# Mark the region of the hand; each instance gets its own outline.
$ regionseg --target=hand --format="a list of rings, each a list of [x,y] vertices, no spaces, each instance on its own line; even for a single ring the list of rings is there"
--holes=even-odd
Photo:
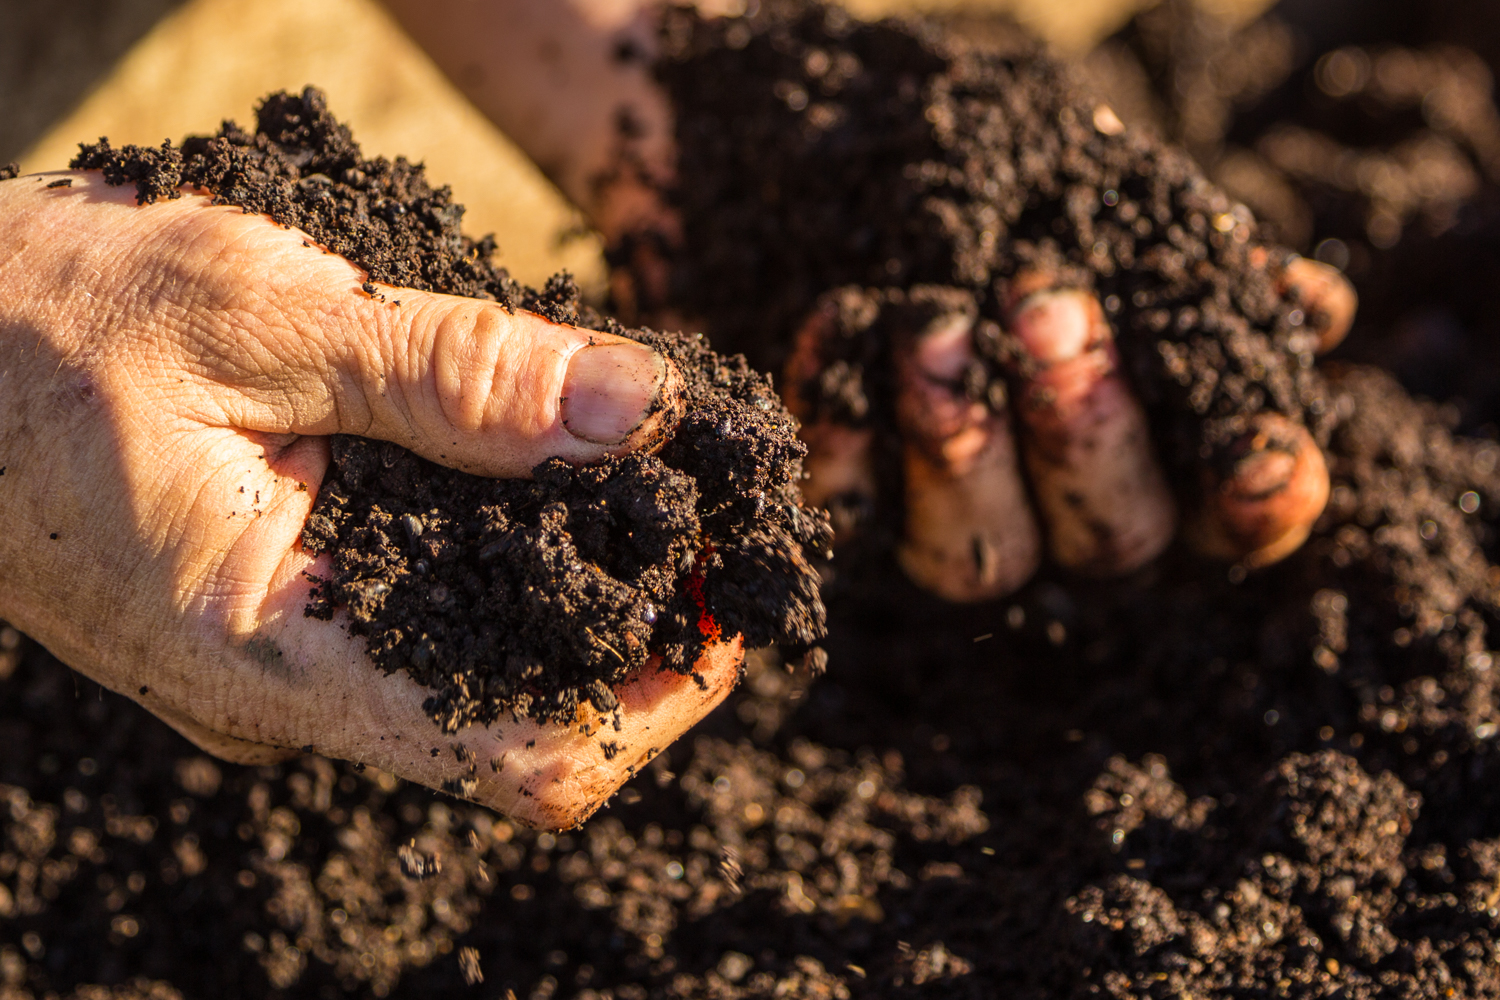
[[[975,360],[976,315],[967,297],[951,300],[899,293],[882,308],[891,313],[896,412],[903,462],[906,525],[897,556],[908,575],[922,587],[955,602],[1001,597],[1023,585],[1037,570],[1045,550],[1064,568],[1091,576],[1120,575],[1141,567],[1163,551],[1179,529],[1177,506],[1153,450],[1145,412],[1121,373],[1118,352],[1104,309],[1092,293],[1058,286],[1051,274],[1019,274],[1010,284],[1006,324],[1020,350],[1010,363],[1011,403],[1000,409],[967,393],[962,376]],[[1326,502],[1330,487],[1323,455],[1304,426],[1268,411],[1228,451],[1227,475],[1205,464],[1201,506],[1182,517],[1190,542],[1207,555],[1253,567],[1274,563],[1302,545]],[[849,291],[827,295],[799,333],[783,383],[789,406],[806,421],[805,497],[813,505],[868,506],[877,488],[871,458],[874,431],[821,415],[815,400],[846,310]],[[1353,321],[1356,293],[1339,272],[1318,262],[1295,257],[1278,268],[1277,285],[1305,309],[1322,353],[1343,339]]]
[[[737,679],[738,644],[718,644],[697,664],[701,679],[648,668],[618,689],[624,728],[609,737],[626,751],[605,759],[596,734],[524,721],[444,735],[421,708],[426,692],[403,673],[382,675],[342,624],[305,618],[309,575],[327,569],[297,542],[329,462],[326,434],[352,433],[393,441],[436,461],[483,475],[519,476],[550,455],[583,463],[630,447],[656,429],[646,415],[664,382],[650,348],[565,326],[478,301],[386,287],[384,302],[361,291],[364,273],[297,232],[196,195],[137,208],[133,188],[107,188],[96,174],[67,173],[0,182],[0,510],[0,613],[76,669],[145,706],[207,751],[240,763],[266,762],[305,750],[367,763],[429,785],[445,786],[537,826],[565,827],[582,821],[643,763],[719,702]]]

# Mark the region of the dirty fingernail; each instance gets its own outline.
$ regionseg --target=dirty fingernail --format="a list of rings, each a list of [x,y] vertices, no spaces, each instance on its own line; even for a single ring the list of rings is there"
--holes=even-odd
[[[562,423],[572,435],[592,443],[610,445],[621,443],[635,431],[656,408],[660,391],[667,374],[667,363],[661,355],[646,345],[630,342],[588,346],[575,352],[570,360],[564,384],[561,412]]]
[[[1225,493],[1240,502],[1262,502],[1270,499],[1285,490],[1292,481],[1298,464],[1298,456],[1290,450],[1277,448],[1252,451],[1241,460],[1232,478],[1224,487]]]
[[[1317,335],[1317,353],[1329,351],[1343,340],[1352,326],[1358,306],[1357,292],[1351,282],[1338,270],[1319,261],[1298,257],[1287,263],[1283,279],[1286,289],[1296,292],[1308,316],[1309,323]]]
[[[1095,328],[1097,305],[1091,294],[1071,288],[1035,292],[1019,303],[1012,315],[1011,324],[1013,332],[1036,360],[1045,365],[1071,360],[1084,353],[1098,338]]]
[[[1206,546],[1211,554],[1238,559],[1250,567],[1265,565],[1285,557],[1302,544],[1327,502],[1330,479],[1322,453],[1304,427],[1278,415],[1264,413],[1256,422],[1256,427],[1232,448],[1232,470],[1215,491],[1211,503],[1217,544]]]

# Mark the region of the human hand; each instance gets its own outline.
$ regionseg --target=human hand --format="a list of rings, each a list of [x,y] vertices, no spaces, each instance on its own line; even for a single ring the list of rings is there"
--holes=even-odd
[[[1304,426],[1268,410],[1253,418],[1251,429],[1225,449],[1226,461],[1202,465],[1201,505],[1180,517],[1152,445],[1145,412],[1123,375],[1113,333],[1099,299],[1085,290],[1059,287],[1053,275],[1030,271],[1009,282],[1006,327],[1018,349],[1008,364],[1009,405],[974,397],[964,377],[975,363],[978,320],[971,299],[898,292],[875,309],[887,311],[903,474],[905,523],[897,558],[916,584],[954,602],[1000,597],[1023,585],[1039,568],[1044,548],[1060,566],[1089,576],[1113,576],[1136,570],[1164,551],[1182,525],[1191,544],[1206,555],[1256,568],[1275,562],[1300,547],[1327,501],[1330,482],[1322,453]],[[838,341],[849,334],[846,312],[872,309],[865,292],[848,291],[826,295],[799,333],[782,383],[789,407],[804,419],[806,498],[812,505],[870,506],[877,488],[871,457],[875,431],[817,404]],[[1316,261],[1296,257],[1276,266],[1275,285],[1306,311],[1317,354],[1332,348],[1347,334],[1357,305],[1353,288],[1339,272]]]
[[[306,750],[370,764],[424,784],[451,789],[537,826],[572,826],[592,812],[638,767],[724,698],[738,676],[739,643],[717,644],[698,662],[698,678],[648,668],[618,689],[622,728],[610,737],[624,752],[604,756],[596,735],[524,720],[444,736],[422,708],[427,692],[402,673],[383,675],[345,627],[304,617],[310,575],[327,569],[297,541],[329,462],[326,435],[347,432],[396,442],[432,460],[479,474],[518,477],[550,455],[585,463],[654,437],[653,401],[666,383],[664,361],[644,346],[469,299],[385,288],[385,302],[362,291],[363,271],[268,220],[194,195],[137,207],[133,190],[107,187],[96,173],[66,173],[0,181],[0,509],[8,524],[0,545],[0,613],[80,672],[138,701],[204,749],[236,762],[267,762]]]

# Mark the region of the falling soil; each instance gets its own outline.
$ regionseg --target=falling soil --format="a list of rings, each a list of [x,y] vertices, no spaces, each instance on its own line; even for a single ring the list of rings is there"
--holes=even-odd
[[[1495,644],[1500,444],[1451,432],[1496,416],[1468,395],[1442,405],[1411,400],[1391,374],[1346,364],[1327,367],[1322,398],[1333,493],[1311,541],[1281,565],[1247,576],[1176,550],[1126,583],[1081,582],[1048,570],[1009,602],[947,607],[905,585],[880,549],[839,554],[829,593],[828,675],[814,682],[768,653],[751,657],[746,684],[579,831],[559,835],[525,832],[479,808],[317,757],[270,769],[213,764],[137,706],[83,681],[12,631],[0,632],[0,827],[0,996],[150,997],[421,996],[616,997],[1498,997],[1500,993],[1500,721]],[[832,287],[888,288],[896,280],[835,271],[837,246],[802,248],[792,212],[765,215],[763,231],[726,230],[718,252],[755,268],[726,336],[784,335],[802,308]],[[860,43],[862,67],[912,66],[914,94],[947,74],[928,34],[850,25],[828,62]],[[771,294],[781,253],[827,251],[829,285]],[[879,138],[929,128],[922,105],[894,105]],[[1139,386],[1163,386],[1155,424],[1170,444],[1175,403],[1149,365],[1133,369]],[[720,68],[760,43],[726,25]],[[1365,243],[1374,276],[1408,250]],[[987,294],[975,285],[913,272],[898,278]],[[1199,433],[1219,404],[1174,425]],[[699,87],[719,87],[719,72],[700,61]],[[1406,344],[1367,318],[1378,345]],[[784,42],[808,65],[805,31]],[[1485,328],[1458,319],[1461,335],[1481,340]],[[720,198],[733,203],[739,178],[724,178]]]
[[[322,93],[310,88],[298,97],[282,92],[263,101],[254,133],[227,122],[218,134],[155,149],[83,146],[72,167],[101,170],[110,184],[135,183],[140,203],[176,197],[182,184],[207,189],[217,202],[267,214],[368,270],[364,293],[385,300],[373,282],[485,299],[650,344],[673,361],[685,384],[664,418],[671,436],[658,448],[578,469],[556,458],[537,466],[529,480],[491,480],[447,469],[393,444],[346,436],[333,438],[332,463],[301,538],[306,549],[332,554],[332,572],[315,590],[307,614],[328,620],[345,607],[376,664],[388,673],[401,670],[435,691],[424,706],[447,732],[513,714],[567,723],[584,699],[606,714],[619,704],[610,687],[657,657],[672,670],[689,673],[708,642],[741,636],[749,648],[777,644],[805,649],[824,634],[817,574],[802,553],[824,554],[831,539],[825,515],[802,508],[797,490],[803,451],[795,426],[763,376],[708,349],[701,336],[628,329],[579,307],[578,290],[565,274],[539,292],[520,286],[489,261],[494,244],[469,240],[458,229],[463,208],[426,182],[421,165],[363,157],[348,130],[328,113]]]

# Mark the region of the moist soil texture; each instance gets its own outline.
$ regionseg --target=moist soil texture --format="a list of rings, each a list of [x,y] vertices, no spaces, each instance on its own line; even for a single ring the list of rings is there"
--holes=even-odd
[[[947,607],[911,589],[879,554],[839,554],[830,585],[826,677],[785,669],[774,651],[750,656],[745,685],[577,832],[537,835],[473,806],[318,756],[264,769],[213,763],[134,704],[79,678],[13,630],[0,631],[0,996],[97,998],[414,996],[553,997],[1205,997],[1432,998],[1500,996],[1500,725],[1495,644],[1500,447],[1485,430],[1496,408],[1464,389],[1463,360],[1417,372],[1402,359],[1423,342],[1393,329],[1409,314],[1441,316],[1459,346],[1484,343],[1491,318],[1462,310],[1490,293],[1471,286],[1451,309],[1426,283],[1383,300],[1407,306],[1362,319],[1366,364],[1325,364],[1319,388],[1333,492],[1311,540],[1282,564],[1247,575],[1175,550],[1128,582],[1082,582],[1048,570],[1007,602]],[[865,27],[816,11],[820,22],[676,29],[681,53],[720,32],[725,67],[766,37],[799,53],[802,67],[842,66],[847,82],[916,64],[881,131],[846,138],[867,143],[935,128],[917,97],[949,75],[933,28]],[[789,220],[816,218],[823,200],[766,218],[764,232],[727,229],[717,252],[745,262],[744,315],[683,298],[735,337],[782,345],[800,310],[831,288],[924,282],[985,296],[979,285],[925,272],[873,278],[816,240],[800,251],[830,261],[794,298],[776,288]],[[1495,190],[1483,175],[1458,214],[1471,227],[1377,243],[1344,231],[1350,274],[1368,299],[1413,238],[1481,276],[1484,262],[1462,256],[1500,234],[1479,210]],[[794,148],[819,95],[789,60],[778,111]],[[1305,199],[1315,249],[1365,195]],[[1367,137],[1371,156],[1429,126],[1408,116]],[[1438,403],[1411,398],[1396,377],[1449,379]],[[1322,90],[1291,87],[1286,118],[1321,108]],[[1263,104],[1225,99],[1228,137]],[[1201,58],[1191,37],[1168,44],[1169,61]],[[1163,387],[1156,429],[1170,443],[1174,418]],[[1012,55],[1026,73],[1058,75],[1033,54]],[[698,86],[717,88],[717,69],[699,59]],[[742,178],[725,178],[719,199],[735,205]],[[928,232],[924,203],[910,201],[914,230]],[[1300,198],[1324,188],[1310,179],[1285,186]],[[1038,127],[1042,153],[1069,140]],[[781,136],[754,116],[726,123]],[[1178,422],[1198,435],[1211,410]],[[1304,52],[1309,75],[1326,51]]]
[[[322,93],[310,88],[298,96],[279,92],[262,102],[253,133],[227,122],[216,136],[190,138],[179,147],[112,149],[106,140],[82,148],[72,167],[101,170],[111,184],[135,183],[140,203],[178,196],[181,184],[206,189],[217,202],[259,212],[302,231],[370,272],[362,293],[387,301],[372,282],[485,299],[650,344],[674,362],[684,384],[678,397],[661,403],[670,437],[653,449],[578,469],[556,458],[538,466],[528,480],[491,480],[444,468],[393,444],[342,435],[333,440],[332,463],[302,537],[305,548],[332,556],[332,571],[313,591],[308,615],[328,619],[344,607],[380,669],[406,672],[435,691],[425,706],[447,732],[513,714],[567,724],[583,699],[605,714],[619,705],[610,687],[658,656],[665,667],[688,673],[708,642],[742,636],[747,646],[810,647],[825,631],[817,574],[803,554],[824,555],[832,538],[824,514],[802,508],[797,490],[803,452],[794,423],[762,377],[737,358],[715,355],[700,336],[628,329],[579,307],[577,287],[563,274],[538,291],[520,286],[489,261],[494,244],[464,238],[447,188],[431,189],[419,164],[364,158],[348,129],[329,114]]]
[[[1310,351],[1312,315],[1275,291],[1279,255],[1257,245],[1250,212],[1208,180],[1184,152],[1124,126],[1102,100],[1077,86],[1072,71],[1023,39],[1010,48],[972,42],[970,34],[921,23],[856,23],[840,10],[798,0],[770,0],[752,18],[704,22],[685,15],[667,26],[658,76],[673,96],[682,180],[670,196],[683,217],[681,247],[662,247],[673,267],[672,304],[702,319],[717,341],[772,369],[785,360],[792,334],[820,296],[849,285],[873,302],[914,286],[945,287],[970,298],[981,321],[977,347],[988,371],[967,378],[979,396],[1003,407],[1006,361],[1017,351],[1002,331],[1011,282],[1038,270],[1098,295],[1115,329],[1128,371],[1152,418],[1160,450],[1189,501],[1200,479],[1195,469],[1245,432],[1253,415],[1269,408],[1308,425],[1322,443],[1332,418]],[[890,324],[845,326],[825,344],[823,371],[798,391],[808,402],[807,420],[825,418],[892,429],[895,395],[879,375],[890,367]]]

